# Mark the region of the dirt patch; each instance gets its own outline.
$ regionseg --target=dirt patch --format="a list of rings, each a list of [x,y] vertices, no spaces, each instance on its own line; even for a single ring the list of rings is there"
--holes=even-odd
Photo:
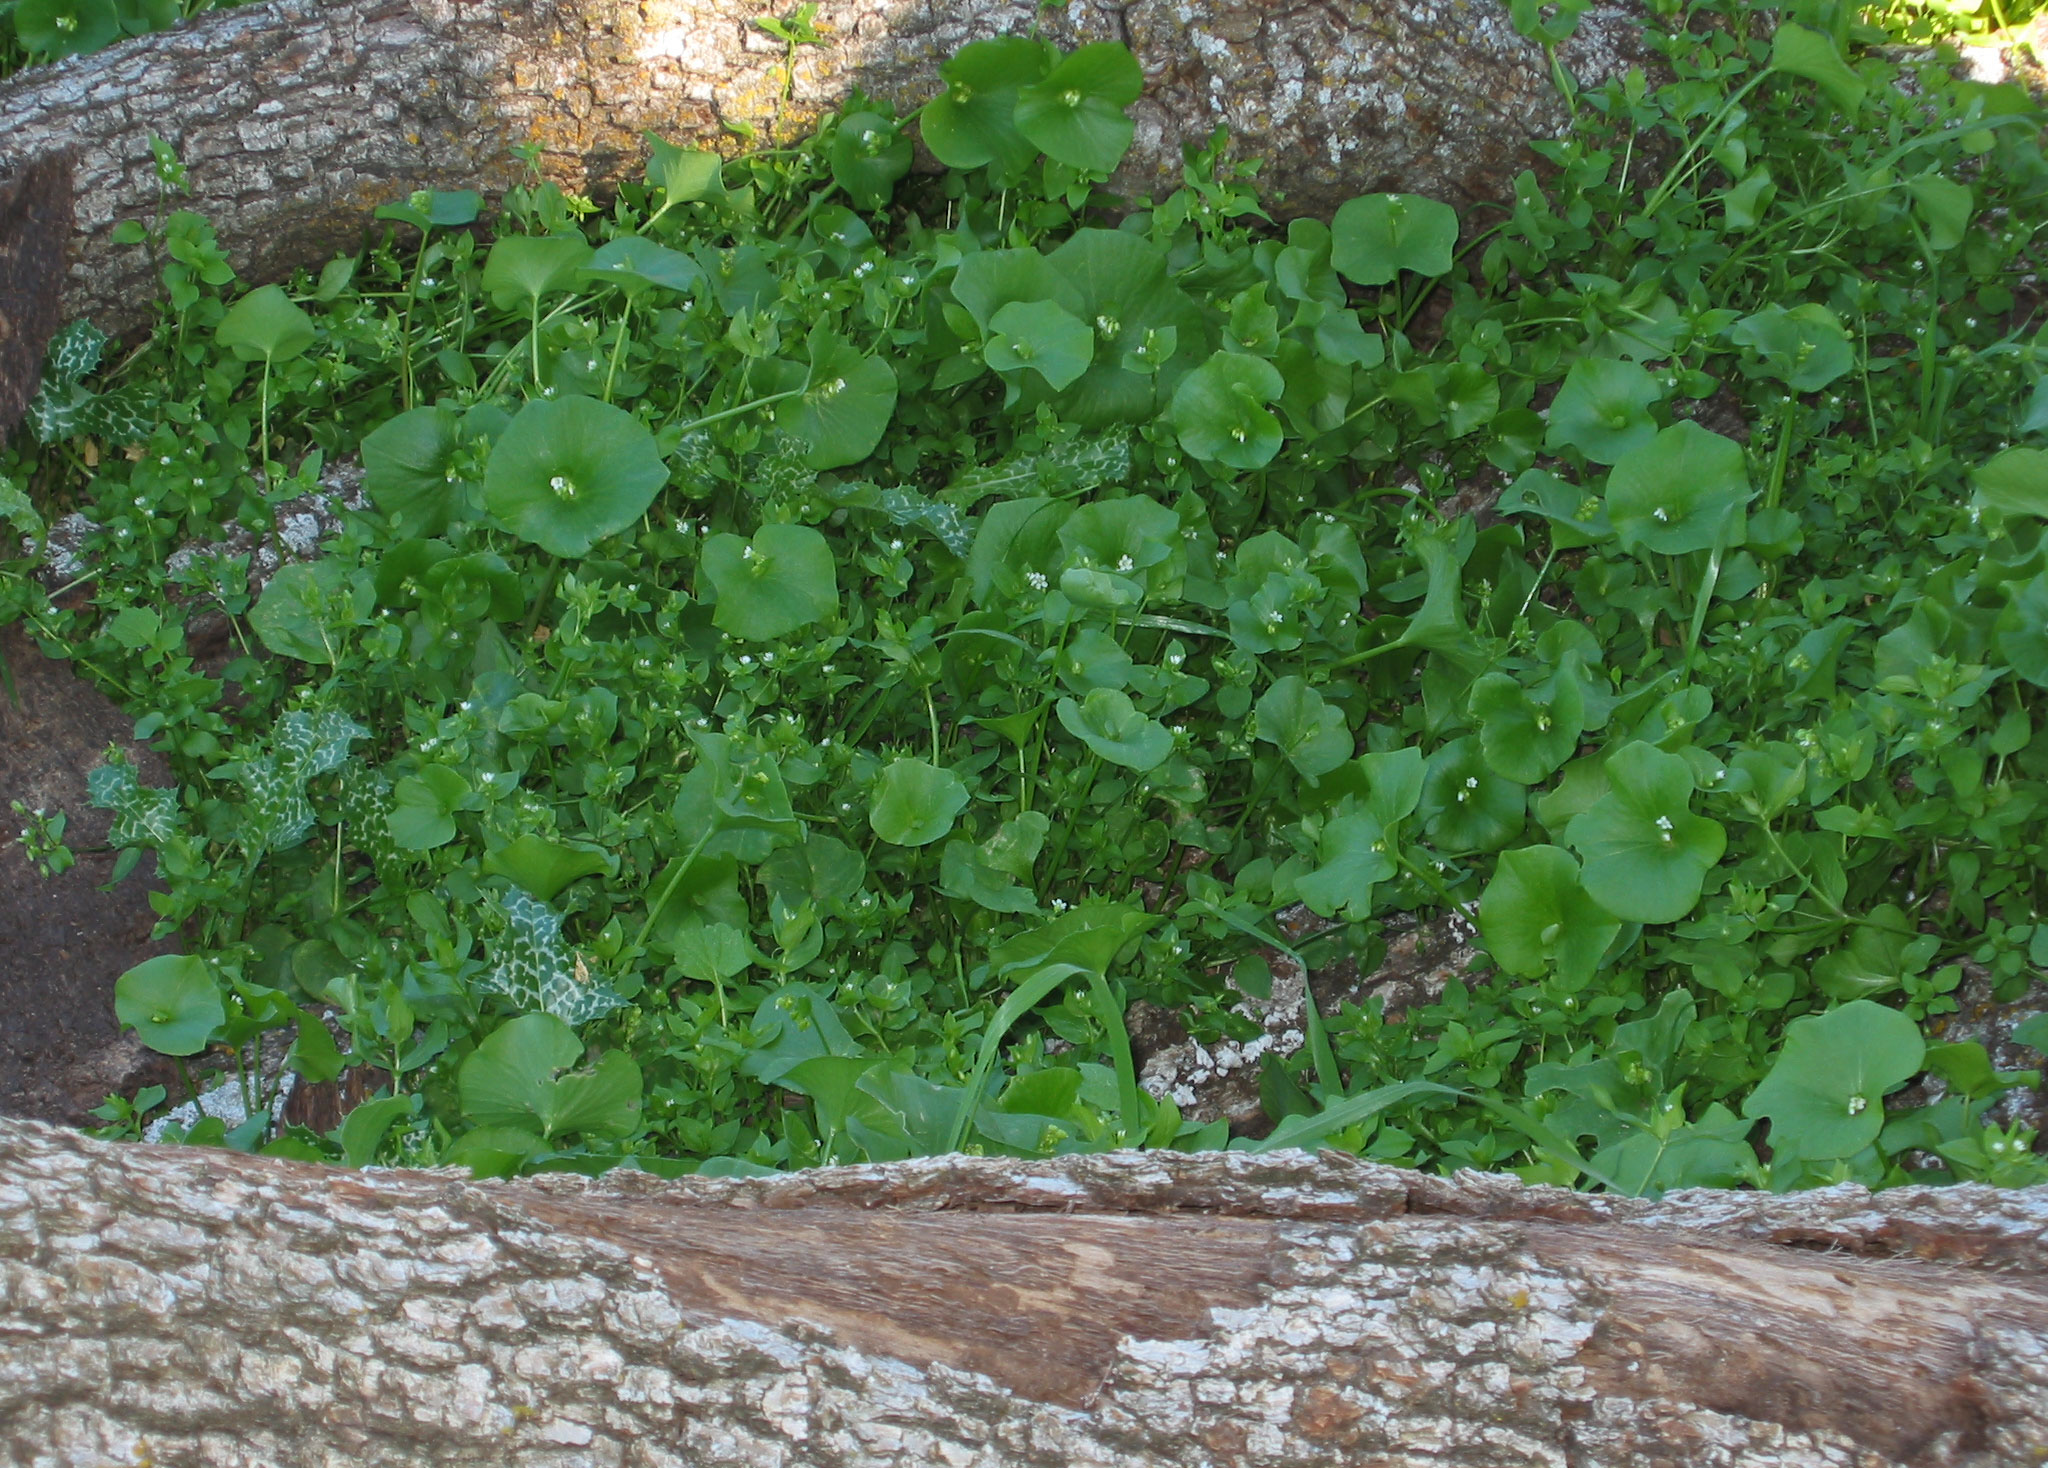
[[[150,940],[156,916],[147,899],[152,863],[148,860],[111,893],[99,890],[109,880],[116,855],[104,846],[112,815],[87,803],[86,777],[111,742],[127,748],[147,783],[169,783],[161,758],[131,740],[132,721],[62,662],[47,659],[17,628],[0,629],[0,652],[13,678],[13,697],[0,689],[0,900],[0,1113],[76,1125],[111,1092],[171,1079],[168,1063],[120,1032],[112,1007],[113,982],[126,968],[175,946]],[[15,836],[22,823],[9,802],[68,815],[65,842],[78,856],[72,869],[48,880],[32,867]]]

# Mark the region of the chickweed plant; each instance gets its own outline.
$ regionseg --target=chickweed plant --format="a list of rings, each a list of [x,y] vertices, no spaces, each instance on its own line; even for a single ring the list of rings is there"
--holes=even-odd
[[[160,929],[187,949],[122,976],[114,1005],[148,1045],[244,1085],[253,1120],[181,1135],[290,1157],[537,1170],[743,1173],[949,1150],[1032,1157],[1116,1147],[1335,1146],[1406,1166],[1491,1168],[1640,1195],[1680,1186],[2048,1180],[2028,1132],[1986,1119],[2002,1092],[2037,1081],[1940,1032],[1966,981],[2017,1001],[2048,962],[2048,331],[2043,331],[2044,115],[2022,86],[1969,81],[1941,41],[1916,49],[1828,0],[1775,11],[1651,3],[1657,72],[1568,89],[1573,123],[1493,207],[1373,194],[1289,223],[1220,135],[1187,149],[1183,186],[1155,200],[1111,195],[1142,76],[1122,46],[980,41],[944,65],[944,90],[908,119],[858,95],[802,145],[725,160],[654,139],[647,174],[604,208],[531,177],[486,230],[475,194],[415,195],[362,254],[241,294],[203,219],[173,210],[132,237],[164,259],[169,301],[150,341],[115,363],[84,323],[58,342],[33,425],[0,460],[0,510],[28,537],[71,508],[93,520],[91,603],[51,602],[23,558],[0,563],[0,610],[123,699],[177,780],[153,789],[117,758],[92,775],[126,868],[153,853]],[[1249,1038],[1270,952],[1372,969],[1398,923],[1469,923],[1481,958],[1419,1008],[1336,1002],[1314,976],[1301,1053],[1264,1062],[1270,1136],[1234,1139],[1140,1088],[1123,1016],[1135,1000],[1169,1007],[1205,1042]],[[251,598],[245,561],[169,552],[251,526],[358,454],[370,508]],[[330,1135],[277,1125],[256,1042],[278,1029],[306,1082],[358,1068],[373,1096]],[[1578,8],[1515,5],[1520,24],[1555,44]],[[135,1135],[162,1091],[107,1104],[110,1133]],[[1275,920],[1298,905],[1316,921],[1290,946]],[[946,171],[912,173],[914,137]]]

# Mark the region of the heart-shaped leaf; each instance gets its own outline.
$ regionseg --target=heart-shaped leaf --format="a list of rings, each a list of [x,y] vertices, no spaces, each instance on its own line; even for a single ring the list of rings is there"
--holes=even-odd
[[[1134,126],[1123,110],[1137,100],[1143,88],[1143,72],[1129,49],[1118,42],[1099,42],[1080,46],[1041,80],[1020,90],[1013,115],[1019,132],[1052,159],[1073,168],[1103,174],[1112,173],[1133,141]]]
[[[898,389],[896,374],[886,361],[863,354],[838,335],[820,327],[809,340],[810,366],[807,383],[800,395],[777,405],[777,425],[807,446],[803,461],[808,468],[823,470],[855,463],[872,453],[894,414]]]
[[[645,512],[669,476],[651,431],[629,412],[583,395],[526,402],[493,448],[485,471],[484,503],[512,532],[557,556],[583,556],[599,540],[628,528]]]
[[[873,210],[886,207],[897,181],[910,171],[914,150],[910,141],[891,119],[870,111],[858,111],[842,117],[826,150],[833,179],[860,208]]]
[[[1629,450],[1616,463],[1607,481],[1607,510],[1623,548],[1672,555],[1709,549],[1731,536],[1734,519],[1753,494],[1741,445],[1688,419],[1660,431],[1651,442]]]
[[[947,167],[966,170],[992,164],[1004,175],[1019,173],[1037,155],[1038,147],[1017,130],[1015,112],[1019,91],[1042,80],[1057,56],[1044,43],[1017,36],[968,43],[939,69],[948,90],[926,104],[920,116],[922,134],[933,155]]]
[[[428,850],[447,843],[456,835],[454,815],[466,805],[473,793],[467,780],[455,768],[430,764],[417,775],[400,778],[394,787],[388,821],[389,833],[395,845],[405,850]]]
[[[620,1051],[607,1052],[594,1068],[561,1074],[583,1057],[584,1047],[570,1026],[549,1013],[520,1015],[494,1030],[463,1063],[457,1080],[464,1115],[480,1125],[531,1128],[549,1140],[570,1135],[625,1136],[638,1124],[642,1079],[638,1067]]]
[[[1300,774],[1315,780],[1351,759],[1355,743],[1341,710],[1327,704],[1320,693],[1298,675],[1288,675],[1277,680],[1256,705],[1258,738],[1276,744]]]
[[[775,640],[836,612],[839,605],[835,566],[829,544],[819,531],[801,524],[764,524],[751,541],[730,533],[713,536],[704,543],[700,565],[717,598],[713,613],[714,624],[731,635],[750,640]]]
[[[1650,410],[1663,396],[1652,375],[1636,364],[1612,358],[1583,357],[1573,364],[1550,409],[1546,446],[1554,451],[1565,446],[1576,449],[1592,463],[1613,464],[1630,450],[1650,444],[1658,431]]]
[[[1867,90],[1867,84],[1848,66],[1827,36],[1786,20],[1777,26],[1772,37],[1771,69],[1814,81],[1843,111],[1854,115]]]
[[[1296,892],[1301,901],[1321,917],[1344,916],[1349,922],[1369,919],[1376,885],[1392,877],[1397,869],[1391,841],[1382,823],[1371,814],[1353,810],[1327,821],[1318,837],[1318,868],[1297,879]]]
[[[1688,804],[1695,787],[1691,766],[1685,759],[1636,740],[1614,753],[1605,765],[1610,791],[1567,824],[1564,837],[1585,858],[1584,884],[1595,900],[1619,919],[1644,923],[1666,923],[1681,920],[1697,904],[1706,876],[1726,849],[1726,832],[1718,822],[1693,814]]]
[[[1431,277],[1448,274],[1459,229],[1456,211],[1447,205],[1418,195],[1374,194],[1351,199],[1339,208],[1331,224],[1331,263],[1338,272],[1359,285],[1376,286],[1392,282],[1403,269]]]
[[[1200,459],[1247,471],[1264,467],[1276,456],[1284,439],[1281,424],[1265,405],[1277,400],[1285,391],[1285,379],[1276,367],[1259,357],[1219,350],[1207,362],[1183,378],[1173,394],[1169,415],[1184,450]]]
[[[1620,929],[1620,922],[1594,901],[1581,884],[1578,863],[1567,851],[1551,845],[1536,845],[1503,852],[1479,906],[1480,929],[1490,954],[1507,971],[1532,978],[1554,973],[1559,987],[1572,992],[1588,984],[1607,948]]]
[[[869,819],[872,830],[885,841],[904,846],[925,846],[945,836],[970,798],[966,785],[952,772],[915,757],[900,757],[885,768],[877,781],[871,799]]]
[[[616,871],[617,861],[598,850],[551,840],[528,831],[483,858],[482,867],[487,874],[505,876],[543,902],[551,901],[564,887],[583,876]]]
[[[143,1044],[163,1055],[187,1056],[199,1053],[227,1018],[219,986],[202,957],[170,954],[149,959],[123,973],[115,984],[115,1012],[121,1023],[134,1028]]]
[[[1061,725],[1104,760],[1144,773],[1164,762],[1173,749],[1173,735],[1164,725],[1137,710],[1127,695],[1115,688],[1095,688],[1080,701],[1062,697],[1055,707]]]
[[[723,182],[724,159],[715,153],[701,150],[687,150],[660,138],[650,131],[642,134],[651,149],[645,178],[650,187],[661,189],[664,195],[664,208],[687,202],[723,200],[728,195]]]
[[[990,324],[994,329],[983,350],[988,365],[998,371],[1036,370],[1056,392],[1067,387],[1087,370],[1093,358],[1095,335],[1092,329],[1053,301],[1010,302],[995,312]]]
[[[316,332],[312,318],[277,285],[265,285],[242,297],[224,316],[215,331],[216,340],[242,360],[275,363],[301,355],[315,340]]]
[[[1849,1158],[1876,1141],[1886,1119],[1883,1097],[1918,1073],[1925,1058],[1925,1044],[1918,1027],[1906,1014],[1860,998],[1822,1014],[1794,1020],[1786,1029],[1785,1045],[1772,1069],[1744,1103],[1744,1116],[1770,1118],[1772,1147],[1805,1159]]]
[[[705,274],[701,265],[691,257],[638,235],[623,235],[601,246],[581,271],[582,280],[612,283],[631,296],[652,287],[686,295],[693,294],[704,282]]]
[[[1756,353],[1761,360],[1753,370],[1786,383],[1795,393],[1819,391],[1849,371],[1855,360],[1848,333],[1831,309],[1813,302],[1788,309],[1774,304],[1737,322],[1730,332],[1731,341]]]
[[[505,235],[494,243],[485,264],[480,284],[500,310],[537,311],[539,302],[547,296],[575,289],[594,252],[581,237]]]
[[[1532,692],[1511,675],[1498,672],[1485,675],[1473,685],[1468,705],[1471,715],[1480,722],[1480,744],[1487,765],[1500,775],[1526,785],[1543,781],[1571,756],[1583,731],[1584,703],[1579,681],[1564,668],[1546,687]]]

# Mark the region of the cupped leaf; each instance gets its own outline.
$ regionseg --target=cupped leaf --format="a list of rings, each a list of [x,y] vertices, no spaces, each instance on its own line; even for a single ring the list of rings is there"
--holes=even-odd
[[[484,476],[485,505],[518,536],[557,556],[584,556],[597,541],[630,527],[647,509],[669,476],[651,431],[632,414],[587,396],[530,400],[514,418],[492,450]]]
[[[1544,688],[1529,690],[1510,674],[1495,672],[1481,677],[1473,686],[1467,707],[1480,724],[1480,745],[1487,765],[1500,775],[1526,785],[1541,782],[1572,756],[1584,726],[1584,701],[1579,682],[1568,670],[1562,670]]]
[[[1742,446],[1687,419],[1659,432],[1651,442],[1627,451],[1616,463],[1607,482],[1607,512],[1624,548],[1673,555],[1709,549],[1732,535],[1734,520],[1753,494]]]
[[[1583,357],[1573,364],[1550,409],[1546,446],[1554,451],[1565,446],[1576,449],[1592,463],[1613,464],[1627,452],[1651,443],[1658,431],[1650,410],[1663,396],[1652,376],[1639,365],[1613,358]]]
[[[140,1041],[160,1054],[186,1056],[199,1053],[227,1018],[219,986],[204,960],[198,956],[167,954],[150,959],[124,972],[115,984],[115,1013],[122,1024],[135,1028]]]
[[[849,465],[869,456],[892,420],[899,388],[894,370],[879,357],[864,355],[843,338],[821,327],[809,338],[810,368],[802,393],[777,405],[777,425],[807,446],[802,462],[811,469],[822,470]]]
[[[1808,303],[1790,309],[1774,304],[1737,322],[1730,332],[1731,341],[1754,352],[1761,360],[1753,370],[1786,383],[1795,392],[1814,392],[1842,377],[1854,364],[1854,354],[1848,333],[1834,313],[1824,305]]]
[[[581,237],[508,235],[500,237],[493,245],[484,266],[481,283],[498,309],[532,311],[545,296],[572,290],[580,283],[582,271],[594,256],[591,247]]]
[[[1369,919],[1376,885],[1391,878],[1397,870],[1392,841],[1378,817],[1362,811],[1348,810],[1325,823],[1318,837],[1318,867],[1297,879],[1296,892],[1301,901],[1321,917],[1342,916],[1351,922]]]
[[[1173,735],[1165,726],[1139,711],[1124,692],[1113,688],[1095,688],[1081,700],[1061,698],[1055,708],[1062,726],[1102,759],[1144,773],[1163,763],[1173,749]]]
[[[1338,272],[1359,285],[1378,286],[1392,282],[1403,269],[1434,278],[1449,272],[1459,227],[1456,211],[1446,204],[1417,195],[1375,194],[1351,199],[1339,208],[1331,224],[1331,263]]]
[[[870,111],[858,111],[842,117],[827,148],[827,159],[835,182],[860,209],[883,209],[888,203],[896,182],[909,172],[914,154],[911,142],[891,119]]]
[[[1479,905],[1480,930],[1490,954],[1507,971],[1532,978],[1554,973],[1559,986],[1571,992],[1588,984],[1621,925],[1583,889],[1578,862],[1564,849],[1548,845],[1534,845],[1504,852]]]
[[[1744,1116],[1770,1118],[1772,1148],[1800,1158],[1822,1160],[1851,1157],[1876,1141],[1886,1119],[1883,1097],[1921,1070],[1926,1048],[1918,1027],[1908,1016],[1873,1001],[1858,999],[1822,1014],[1794,1020],[1786,1029],[1784,1047],[1770,1072],[1745,1101]]]
[[[1284,439],[1280,421],[1265,407],[1285,393],[1285,381],[1279,370],[1263,358],[1220,350],[1205,363],[1182,379],[1175,391],[1168,415],[1185,450],[1200,459],[1247,471],[1262,468],[1277,455]]]
[[[266,285],[246,294],[230,308],[215,330],[216,340],[242,360],[274,363],[298,356],[311,346],[317,335],[312,318],[277,285]]]
[[[1087,370],[1093,358],[1095,331],[1053,301],[1010,302],[995,312],[990,323],[994,330],[983,348],[988,365],[998,371],[1036,370],[1056,392],[1067,387]]]
[[[487,874],[504,876],[543,902],[551,901],[565,886],[584,876],[616,871],[617,862],[599,849],[552,840],[528,831],[483,858],[482,867]]]
[[[701,569],[718,596],[712,617],[717,626],[735,637],[761,641],[777,639],[835,613],[839,605],[835,563],[826,537],[811,527],[792,524],[764,524],[750,541],[729,533],[712,537],[702,546]]]
[[[248,615],[250,627],[270,650],[314,664],[335,663],[345,629],[363,622],[375,603],[374,581],[366,576],[354,581],[339,560],[292,563],[277,571]]]
[[[458,514],[463,502],[451,465],[459,443],[459,416],[451,409],[437,406],[416,408],[388,420],[362,439],[363,487],[370,500],[392,521],[394,529],[417,536],[439,535]]]
[[[1814,81],[1842,110],[1853,115],[1867,91],[1867,85],[1847,64],[1826,35],[1789,21],[1777,25],[1772,37],[1771,69]]]
[[[499,1026],[463,1063],[457,1083],[464,1114],[481,1126],[532,1129],[548,1140],[574,1135],[621,1137],[633,1131],[639,1121],[642,1080],[638,1066],[621,1051],[608,1052],[590,1069],[569,1070],[584,1054],[583,1044],[568,1025],[551,1014],[527,1014]]]
[[[581,271],[582,280],[612,283],[631,296],[653,287],[684,295],[694,294],[705,281],[703,266],[689,256],[641,236],[626,234],[602,245]]]
[[[1258,738],[1276,744],[1300,774],[1314,780],[1338,768],[1352,757],[1355,743],[1341,710],[1326,703],[1322,695],[1297,674],[1278,678],[1255,706]]]
[[[1973,471],[1971,478],[1978,502],[2006,514],[2048,519],[2048,451],[2026,447],[2011,447],[1996,455]]]
[[[1522,784],[1498,775],[1485,760],[1478,739],[1468,736],[1450,741],[1429,758],[1424,775],[1421,806],[1430,838],[1442,851],[1458,853],[1499,850],[1520,833],[1526,820],[1526,790]]]
[[[1691,813],[1689,802],[1695,787],[1690,763],[1640,740],[1620,748],[1606,763],[1609,792],[1568,822],[1564,838],[1585,857],[1584,884],[1595,900],[1616,917],[1632,922],[1665,923],[1681,920],[1698,901],[1707,874],[1720,859],[1726,847],[1726,832],[1718,822]]]
[[[966,170],[992,164],[1003,174],[1016,174],[1032,161],[1039,149],[1016,128],[1015,109],[1020,90],[1042,80],[1058,55],[1042,42],[1020,37],[1006,37],[969,43],[939,69],[948,90],[926,104],[919,118],[923,137],[934,156],[947,167]]]
[[[925,846],[945,836],[970,798],[966,785],[951,771],[914,757],[899,757],[883,770],[872,793],[869,815],[870,826],[880,839],[902,846]]]
[[[1047,77],[1020,90],[1013,117],[1020,133],[1055,161],[1077,169],[1104,174],[1114,170],[1133,140],[1134,126],[1124,111],[1143,91],[1143,72],[1129,49],[1118,42],[1085,44],[1061,61]]]
[[[119,14],[113,0],[21,0],[13,8],[13,26],[23,48],[33,55],[50,59],[97,51],[112,43],[121,33]]]

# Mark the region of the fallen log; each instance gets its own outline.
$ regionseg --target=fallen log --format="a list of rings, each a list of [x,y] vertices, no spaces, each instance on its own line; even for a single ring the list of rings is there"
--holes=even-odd
[[[1248,3],[1244,0],[1082,0],[1047,11],[1032,0],[823,0],[814,19],[819,42],[791,47],[759,28],[756,0],[535,0],[497,5],[451,0],[272,0],[27,72],[0,86],[0,178],[43,154],[76,151],[78,231],[64,310],[120,332],[142,322],[158,288],[148,250],[113,244],[114,226],[167,207],[149,140],[168,140],[186,165],[191,197],[167,202],[208,216],[244,278],[264,282],[358,244],[375,208],[418,189],[505,188],[521,176],[514,145],[537,144],[544,169],[567,188],[600,194],[644,165],[643,131],[726,149],[802,135],[855,85],[908,109],[938,91],[937,66],[968,40],[1033,29],[1065,45],[1104,39],[1129,41],[1148,74],[1134,151],[1116,182],[1132,192],[1177,184],[1183,147],[1227,123],[1242,157],[1265,158],[1264,185],[1287,195],[1287,213],[1327,212],[1342,198],[1371,189],[1413,189],[1458,202],[1503,196],[1529,157],[1525,139],[1560,132],[1567,117],[1542,50],[1515,33],[1503,4],[1445,0]],[[1589,10],[1559,59],[1589,83],[1645,62],[1639,6],[1619,0]]]
[[[1788,1197],[1698,1191],[1651,1202],[1592,1197],[1470,1173],[1444,1180],[1335,1155],[1123,1153],[1039,1163],[955,1156],[754,1179],[658,1180],[639,1172],[481,1184],[454,1172],[346,1171],[209,1150],[103,1144],[36,1123],[0,1122],[0,1443],[21,1463],[425,1463],[1047,1464],[1826,1465],[2036,1463],[2048,1427],[2048,1190],[1840,1188]]]

